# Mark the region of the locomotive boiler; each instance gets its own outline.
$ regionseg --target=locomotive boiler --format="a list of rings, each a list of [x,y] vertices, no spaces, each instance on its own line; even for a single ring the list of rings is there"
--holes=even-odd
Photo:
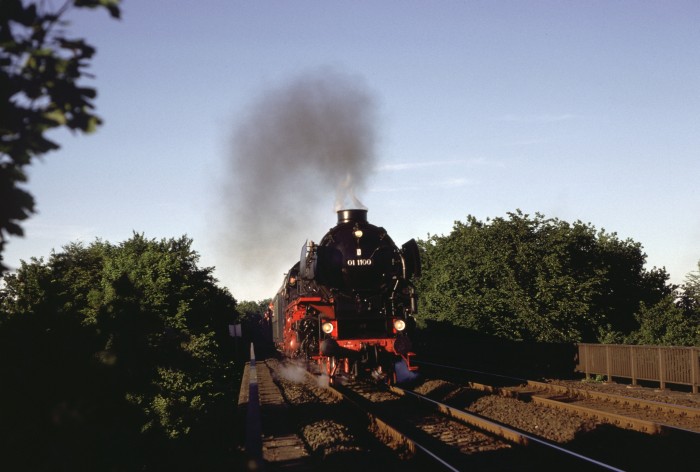
[[[409,335],[415,326],[414,316],[417,310],[417,295],[411,279],[420,275],[420,261],[418,247],[413,238],[398,248],[383,228],[367,222],[367,210],[359,209],[339,210],[337,225],[330,229],[318,244],[308,241],[303,245],[299,262],[291,267],[272,303],[273,339],[283,354],[289,357],[314,360],[331,379],[340,374],[357,376],[367,374],[389,382],[393,382],[412,377],[416,368],[411,362],[413,354]]]

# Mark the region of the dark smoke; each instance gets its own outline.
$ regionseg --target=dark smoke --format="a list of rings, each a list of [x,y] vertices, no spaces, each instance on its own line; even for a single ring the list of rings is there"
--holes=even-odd
[[[228,261],[235,264],[233,295],[243,283],[272,284],[268,289],[274,291],[281,282],[282,272],[288,270],[298,256],[300,248],[307,238],[318,239],[323,235],[315,232],[318,228],[327,228],[335,224],[335,215],[330,211],[346,208],[364,208],[354,193],[362,189],[375,164],[375,102],[359,78],[329,71],[318,73],[306,74],[287,84],[264,94],[250,106],[234,133],[226,188]]]

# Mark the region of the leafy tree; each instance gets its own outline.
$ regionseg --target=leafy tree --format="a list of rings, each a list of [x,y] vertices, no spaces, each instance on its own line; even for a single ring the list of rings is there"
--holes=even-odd
[[[68,0],[55,9],[51,2],[28,2],[20,0],[2,0],[0,15],[0,199],[0,261],[8,236],[24,234],[19,223],[34,212],[34,198],[19,185],[27,181],[24,169],[34,159],[60,147],[45,136],[50,129],[61,128],[90,133],[102,122],[93,112],[96,90],[80,85],[80,79],[88,75],[86,71],[95,52],[94,48],[81,39],[69,38],[66,34],[64,16],[70,8],[106,8],[114,19],[120,17],[119,0]],[[0,263],[0,271],[5,269]]]
[[[634,344],[700,346],[700,271],[688,274],[683,285],[654,305],[648,306],[644,303],[635,315],[639,328],[625,337],[624,342]]]
[[[654,269],[648,272],[644,268],[645,257],[639,244],[630,240],[622,241],[615,236],[578,221],[573,224],[536,214],[535,218],[518,211],[508,214],[508,218],[495,218],[484,223],[469,215],[466,223],[456,222],[452,232],[446,236],[433,236],[421,242],[424,271],[419,283],[422,319],[445,321],[486,334],[516,340],[557,342],[592,341],[602,331],[629,333],[638,326],[633,315],[642,303],[652,306],[672,291],[666,284],[668,276],[664,270]]]
[[[698,270],[689,273],[686,277],[685,282],[682,287],[683,288],[684,296],[688,308],[700,314],[700,260],[698,263]]]
[[[682,304],[676,303],[673,295],[669,295],[656,305],[648,307],[643,304],[636,317],[640,327],[626,339],[626,343],[635,344],[664,345],[674,346],[689,346],[700,345],[700,317],[683,309]]]
[[[232,446],[233,403],[237,382],[233,375],[233,345],[227,329],[236,314],[234,297],[217,285],[210,268],[198,268],[198,254],[191,249],[191,240],[185,237],[156,241],[135,233],[131,239],[118,245],[97,241],[89,245],[71,244],[45,261],[34,259],[6,278],[6,287],[0,299],[0,421],[3,425],[0,443],[13,445],[13,454],[28,454],[34,449],[48,452],[25,460],[29,469],[53,468],[71,470],[163,468],[167,467],[211,469],[227,463],[222,457]]]
[[[263,317],[271,301],[269,298],[265,300],[257,301],[242,301],[238,303],[237,308],[240,315],[240,321],[248,321],[256,323]]]
[[[240,315],[237,322],[241,324],[242,330],[242,338],[241,343],[244,348],[249,347],[251,342],[255,344],[256,355],[260,357],[266,357],[273,354],[276,350],[272,340],[272,321],[268,311],[271,299],[256,301],[242,301],[236,306]],[[247,351],[239,353],[247,356]]]

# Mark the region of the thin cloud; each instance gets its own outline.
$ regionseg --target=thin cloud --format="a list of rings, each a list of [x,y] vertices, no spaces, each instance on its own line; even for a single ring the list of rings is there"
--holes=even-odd
[[[439,186],[444,187],[450,188],[461,187],[473,182],[469,179],[463,178],[452,178],[444,181],[438,184]]]
[[[393,187],[375,187],[370,189],[371,192],[382,193],[402,192],[411,191],[418,191],[434,189],[442,189],[457,188],[475,184],[476,182],[470,179],[457,177],[458,178],[453,178],[438,180],[430,182],[425,182],[418,185],[408,185]]]
[[[497,118],[497,121],[513,122],[520,123],[554,123],[572,120],[578,118],[578,116],[574,114],[565,113],[563,114],[547,114],[527,115],[507,114]]]
[[[474,166],[483,166],[490,165],[500,167],[504,166],[502,162],[488,160],[482,157],[469,159],[460,159],[436,161],[410,162],[395,163],[382,165],[377,168],[378,171],[386,171],[386,172],[411,170],[442,167],[459,165]]]
[[[30,236],[34,239],[40,239],[63,240],[67,243],[72,242],[82,242],[93,239],[97,232],[97,228],[93,226],[70,225],[60,224],[44,223],[33,221],[29,221],[25,227],[25,236]]]
[[[433,167],[439,167],[449,165],[453,165],[458,164],[464,162],[457,160],[451,160],[447,161],[435,161],[413,162],[407,162],[391,164],[387,164],[383,165],[378,168],[379,171],[398,171],[419,169]]]
[[[504,147],[523,146],[528,146],[544,144],[552,142],[552,139],[538,138],[533,138],[527,139],[518,140],[502,143],[499,144]]]
[[[494,159],[488,159],[481,157],[465,161],[465,163],[469,165],[474,167],[478,166],[483,167],[492,167],[503,168],[507,166],[503,161]]]

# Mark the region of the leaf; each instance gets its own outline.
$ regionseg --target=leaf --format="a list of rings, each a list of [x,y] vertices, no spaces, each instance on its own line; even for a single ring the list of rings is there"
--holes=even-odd
[[[87,87],[81,87],[76,90],[81,94],[81,95],[90,99],[95,99],[97,95],[97,91],[93,88]]]
[[[120,0],[75,0],[75,7],[82,7],[93,8],[102,7],[106,8],[112,17],[119,19],[120,17],[120,7],[119,9]]]
[[[84,132],[89,134],[95,132],[98,126],[102,124],[102,122],[100,118],[96,116],[93,115],[88,118],[87,123],[85,127]]]
[[[101,4],[107,8],[110,14],[113,18],[119,19],[120,17],[119,0],[101,0]]]
[[[44,118],[49,120],[56,124],[56,126],[60,126],[65,125],[67,121],[64,112],[58,109],[54,109],[50,111],[43,114]]]

